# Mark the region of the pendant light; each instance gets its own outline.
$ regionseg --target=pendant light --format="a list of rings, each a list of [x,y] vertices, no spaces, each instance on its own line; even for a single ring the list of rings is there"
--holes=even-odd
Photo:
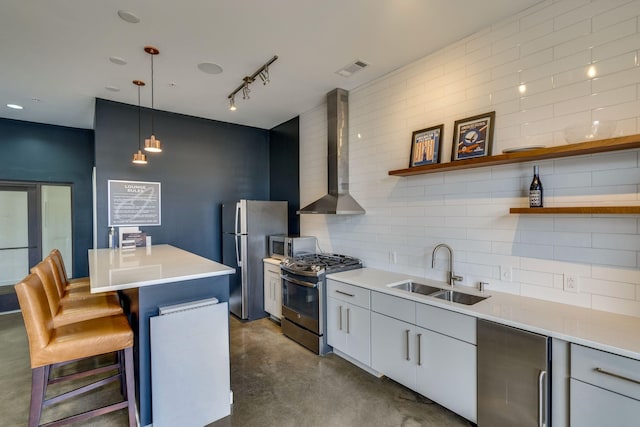
[[[137,86],[138,92],[138,149],[137,153],[134,153],[132,162],[135,164],[147,164],[146,155],[142,152],[141,141],[142,141],[141,134],[141,100],[140,91],[141,87],[145,85],[144,81],[138,80],[134,80],[133,84]]]
[[[155,153],[162,152],[162,146],[160,140],[155,138],[154,131],[154,59],[153,61],[154,56],[159,54],[159,50],[157,48],[150,46],[145,46],[143,50],[151,56],[151,135],[149,139],[145,139],[145,151]]]

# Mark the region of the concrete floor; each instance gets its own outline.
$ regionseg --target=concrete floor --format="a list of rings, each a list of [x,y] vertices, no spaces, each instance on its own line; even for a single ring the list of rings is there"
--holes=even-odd
[[[214,423],[210,427],[296,426],[315,427],[382,426],[386,427],[439,426],[470,426],[469,422],[425,398],[386,378],[376,378],[335,355],[317,356],[282,335],[279,326],[268,319],[242,323],[232,316],[230,324],[231,332],[231,378],[234,401],[232,415]],[[21,313],[0,315],[0,426],[22,426],[27,424],[30,392],[30,372],[28,346]],[[72,412],[80,405],[92,405],[117,401],[119,394],[117,382],[74,402],[60,404],[44,410],[43,423]],[[82,426],[127,426],[127,413],[123,410],[84,422]],[[106,363],[110,359],[106,357],[94,363]]]

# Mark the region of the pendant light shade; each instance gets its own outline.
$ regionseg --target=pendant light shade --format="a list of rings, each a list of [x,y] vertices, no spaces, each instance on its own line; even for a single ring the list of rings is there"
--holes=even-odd
[[[162,147],[160,140],[155,137],[154,130],[154,56],[159,54],[159,50],[157,48],[150,46],[145,46],[143,50],[151,56],[151,136],[145,140],[145,145],[144,150],[148,152],[155,153],[163,152]]]
[[[134,153],[132,162],[135,164],[147,164],[147,159],[145,154],[140,150],[138,150],[137,153]]]
[[[135,164],[147,164],[147,160],[146,155],[142,152],[141,141],[142,141],[141,134],[141,112],[140,91],[141,87],[145,85],[144,81],[138,80],[134,80],[133,84],[137,86],[138,94],[138,149],[137,153],[134,153],[132,161]]]

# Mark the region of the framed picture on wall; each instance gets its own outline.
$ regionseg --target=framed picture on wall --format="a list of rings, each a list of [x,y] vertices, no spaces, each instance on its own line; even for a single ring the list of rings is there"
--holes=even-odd
[[[440,162],[440,150],[444,124],[412,132],[412,137],[410,162],[409,167],[419,166],[438,163]]]
[[[452,151],[452,161],[487,156],[491,154],[491,149],[495,123],[495,111],[455,121],[454,126],[454,133]]]

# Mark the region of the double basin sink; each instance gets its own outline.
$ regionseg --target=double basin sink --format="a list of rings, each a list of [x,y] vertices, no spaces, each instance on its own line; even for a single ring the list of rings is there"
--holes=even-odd
[[[391,288],[402,290],[407,292],[419,294],[466,305],[473,305],[489,297],[468,294],[452,290],[448,290],[409,281],[391,286]]]

